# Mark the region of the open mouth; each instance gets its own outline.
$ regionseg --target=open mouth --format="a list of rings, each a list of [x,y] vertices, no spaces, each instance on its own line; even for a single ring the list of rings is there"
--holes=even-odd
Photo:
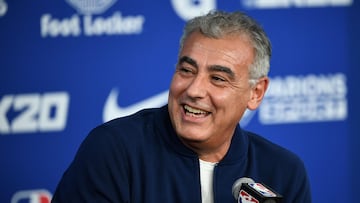
[[[200,109],[198,109],[194,108],[187,105],[184,105],[185,114],[189,116],[196,117],[204,117],[209,114],[211,113]]]

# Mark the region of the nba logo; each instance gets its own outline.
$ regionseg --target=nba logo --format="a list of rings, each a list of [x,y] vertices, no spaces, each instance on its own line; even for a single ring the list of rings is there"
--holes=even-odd
[[[42,189],[38,190],[29,190],[19,191],[14,194],[11,200],[11,203],[50,203],[51,201],[52,196],[50,192],[46,190]]]
[[[257,191],[263,195],[267,197],[276,197],[276,194],[274,193],[263,185],[259,183],[250,183],[249,185]]]
[[[239,196],[238,203],[259,203],[259,201],[257,200],[252,196],[245,191],[243,190],[241,190],[239,194]]]

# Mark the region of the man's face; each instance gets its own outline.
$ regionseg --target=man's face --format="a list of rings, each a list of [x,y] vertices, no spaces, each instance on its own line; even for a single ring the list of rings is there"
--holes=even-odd
[[[229,143],[235,128],[249,104],[252,96],[252,89],[249,84],[249,74],[248,69],[254,58],[254,49],[247,37],[233,37],[229,36],[221,39],[208,38],[198,32],[194,32],[185,40],[183,48],[180,53],[179,58],[170,88],[168,107],[172,123],[179,137],[186,143],[190,145],[213,147],[215,148],[225,143]]]

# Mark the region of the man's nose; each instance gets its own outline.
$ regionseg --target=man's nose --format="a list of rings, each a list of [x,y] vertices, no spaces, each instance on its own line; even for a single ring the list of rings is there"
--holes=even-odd
[[[197,74],[187,88],[186,93],[187,91],[188,96],[192,98],[203,98],[207,95],[208,89],[208,80],[207,76],[199,74]]]

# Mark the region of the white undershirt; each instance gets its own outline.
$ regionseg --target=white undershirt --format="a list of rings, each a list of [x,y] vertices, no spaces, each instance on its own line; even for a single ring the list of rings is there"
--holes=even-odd
[[[213,193],[213,177],[214,167],[215,167],[217,163],[209,162],[199,159],[200,167],[200,175],[201,189],[202,203],[212,203],[214,202]]]

